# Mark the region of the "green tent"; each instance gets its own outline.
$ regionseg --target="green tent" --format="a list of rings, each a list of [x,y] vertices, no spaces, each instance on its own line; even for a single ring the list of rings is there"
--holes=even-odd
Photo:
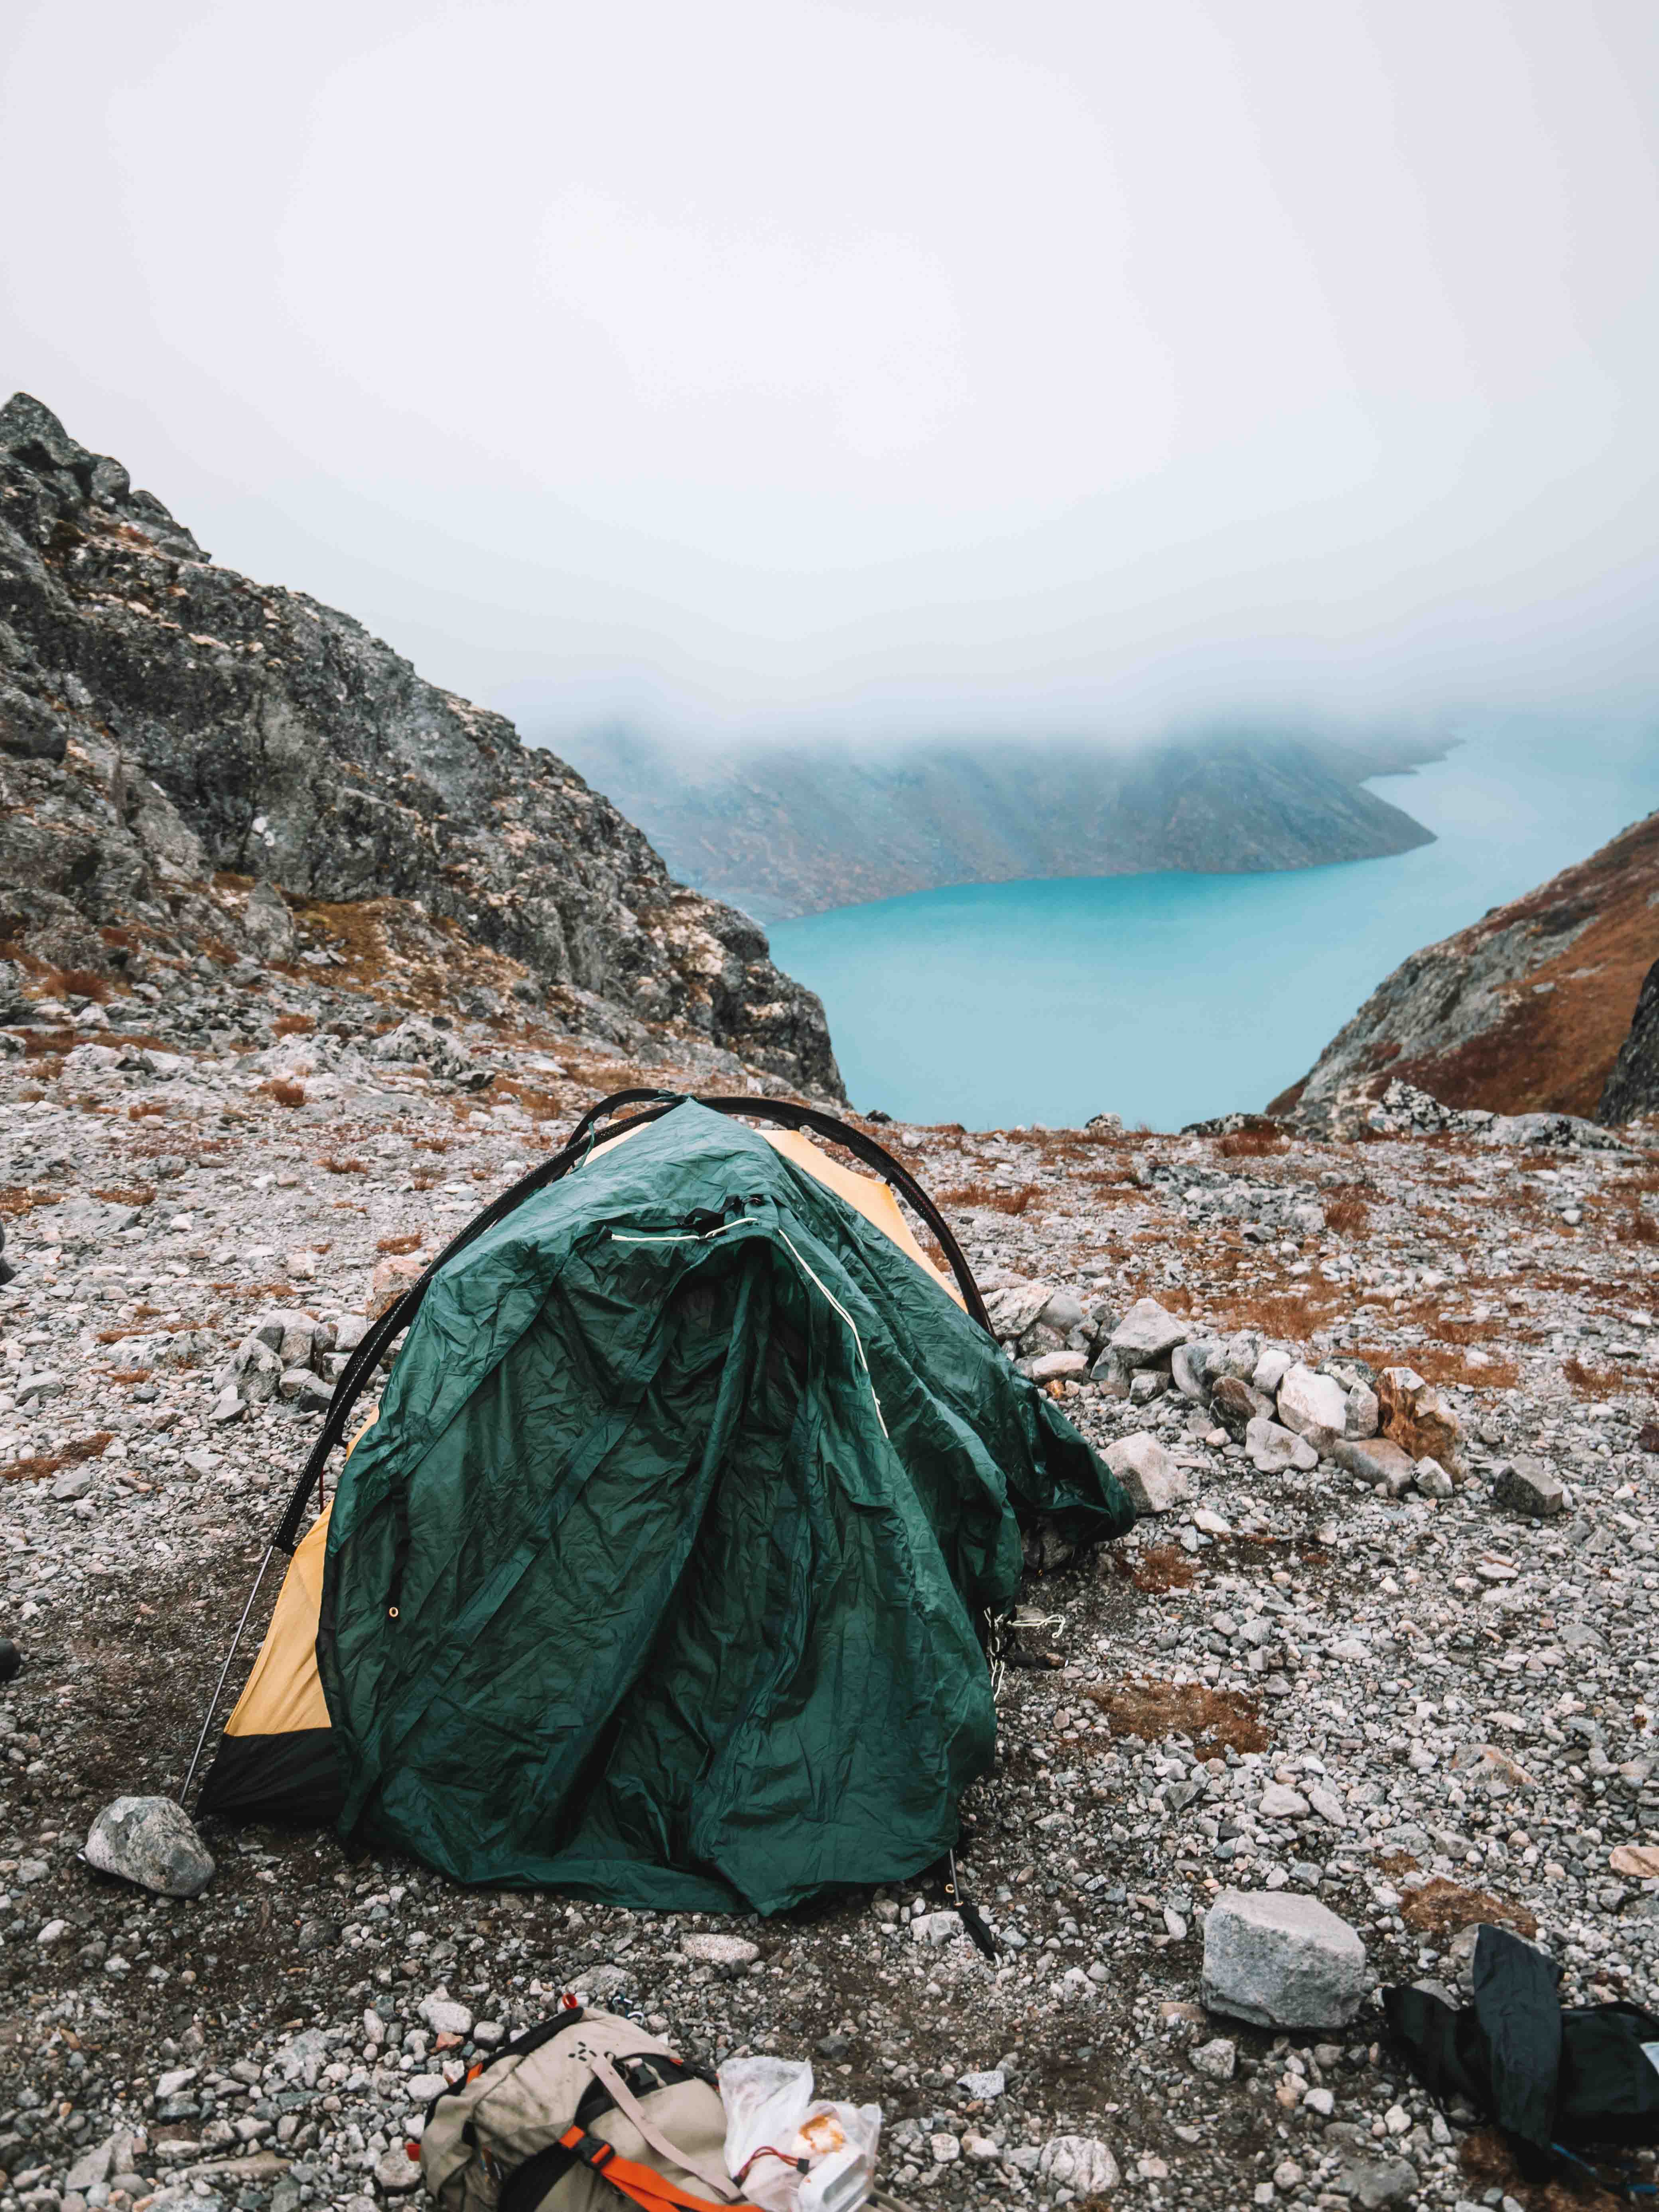
[[[438,1262],[396,1326],[413,1317],[374,1423],[349,1455],[324,1531],[299,1547],[260,1658],[208,1778],[204,1811],[330,1813],[356,1838],[406,1850],[465,1881],[555,1886],[639,1906],[778,1911],[832,1886],[911,1878],[956,1840],[959,1794],[990,1762],[996,1725],[985,1639],[1018,1596],[1022,1519],[1044,1514],[1081,1545],[1123,1531],[1133,1516],[1114,1480],[1043,1391],[1010,1365],[936,1209],[860,1133],[765,1102],[684,1099],[595,1140],[595,1125]],[[921,1207],[961,1278],[956,1291],[929,1266],[884,1186],[851,1174],[805,1139],[752,1128],[736,1112],[771,1114],[853,1143]]]

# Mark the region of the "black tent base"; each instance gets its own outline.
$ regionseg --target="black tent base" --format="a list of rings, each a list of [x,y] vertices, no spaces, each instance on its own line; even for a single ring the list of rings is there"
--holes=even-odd
[[[202,1787],[197,1809],[199,1814],[327,1826],[337,1820],[343,1801],[332,1729],[319,1728],[275,1735],[225,1735]]]

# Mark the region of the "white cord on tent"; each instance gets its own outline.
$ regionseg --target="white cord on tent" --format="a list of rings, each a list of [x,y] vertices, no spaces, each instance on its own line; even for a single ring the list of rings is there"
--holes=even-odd
[[[651,1234],[633,1234],[612,1231],[612,1240],[628,1244],[705,1243],[738,1227],[750,1225],[773,1231],[786,1246],[799,1267],[844,1322],[853,1339],[884,1437],[890,1440],[859,1331],[849,1313],[804,1259],[786,1232],[775,1223],[763,1222],[752,1217],[742,1217],[705,1234],[692,1232]]]

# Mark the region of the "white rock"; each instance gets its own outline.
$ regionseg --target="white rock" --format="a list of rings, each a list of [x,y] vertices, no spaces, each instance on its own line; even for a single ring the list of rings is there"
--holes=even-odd
[[[1380,1422],[1380,1406],[1376,1392],[1363,1382],[1351,1387],[1346,1395],[1345,1435],[1348,1439],[1361,1440],[1375,1437],[1378,1433]]]
[[[1316,1899],[1288,1892],[1225,1892],[1218,1898],[1205,1918],[1201,1999],[1207,2008],[1253,2023],[1279,2028],[1333,2028],[1346,2025],[1358,2010],[1365,1990],[1365,1954],[1356,1932]]]
[[[1280,1473],[1291,1468],[1309,1472],[1318,1465],[1318,1453],[1304,1437],[1262,1416],[1254,1416],[1245,1424],[1244,1444],[1254,1466],[1262,1473]]]
[[[435,1992],[422,2002],[418,2008],[420,2016],[436,2034],[454,2034],[465,2039],[472,2033],[474,2016],[469,2008]]]
[[[185,1812],[170,1798],[153,1797],[119,1797],[98,1814],[88,1835],[84,1855],[91,1866],[167,1896],[195,1897],[209,1885],[216,1867]]]
[[[1280,1347],[1269,1346],[1263,1350],[1249,1379],[1252,1387],[1270,1397],[1275,1395],[1284,1377],[1295,1363],[1291,1355]]]
[[[1000,2097],[1006,2093],[1006,2075],[1001,2068],[978,2072],[970,2072],[957,2078],[957,2085],[969,2098],[990,2102]]]
[[[398,2195],[411,2192],[422,2185],[422,2171],[418,2160],[410,2160],[404,2142],[397,2142],[391,2146],[376,2161],[374,2170],[376,2184],[387,2195]]]
[[[1152,1364],[1168,1357],[1176,1346],[1188,1341],[1194,1334],[1190,1328],[1149,1297],[1143,1297],[1131,1307],[1109,1339],[1109,1349],[1137,1366]]]
[[[1302,1436],[1323,1455],[1344,1433],[1346,1417],[1346,1395],[1334,1377],[1318,1374],[1300,1362],[1288,1369],[1280,1383],[1277,1398],[1279,1424]]]
[[[1237,2048],[1235,2042],[1229,2039],[1216,2038],[1191,2051],[1191,2063],[1195,2069],[1208,2078],[1218,2081],[1232,2080],[1236,2070]]]
[[[1453,1495],[1454,1486],[1449,1476],[1438,1462],[1431,1456],[1425,1455],[1418,1462],[1414,1480],[1416,1489],[1425,1496],[1443,1499]]]
[[[1086,2198],[1115,2189],[1120,2179],[1118,2165],[1109,2147],[1097,2138],[1070,2135],[1055,2137],[1044,2146],[1038,2161],[1038,2172],[1054,2187],[1069,2189],[1077,2197]]]
[[[1310,1810],[1310,1801],[1292,1787],[1273,1781],[1267,1785],[1261,1798],[1259,1808],[1263,1818],[1277,1820],[1294,1820],[1306,1817]]]
[[[1330,1825],[1340,1829],[1348,1826],[1348,1816],[1343,1801],[1328,1784],[1315,1784],[1310,1786],[1306,1793],[1312,1811]]]
[[[1189,1475],[1150,1432],[1139,1431],[1109,1444],[1103,1456],[1139,1515],[1159,1515],[1190,1499],[1192,1493]]]
[[[690,1933],[682,1937],[680,1947],[684,1956],[696,1963],[729,1967],[748,1966],[760,1958],[759,1947],[746,1939],[712,1931]]]
[[[936,2163],[943,2165],[956,2161],[960,2157],[962,2146],[958,2139],[951,2134],[941,2132],[930,2136],[929,2144],[932,2155]]]
[[[939,1910],[912,1919],[909,1927],[913,1942],[938,1947],[947,1943],[963,1931],[960,1912],[953,1910]]]
[[[70,1923],[62,1918],[54,1918],[45,1923],[37,1933],[36,1942],[41,1948],[50,1948],[60,1942],[70,1931]]]
[[[1072,1379],[1081,1381],[1088,1371],[1089,1362],[1086,1355],[1079,1350],[1061,1349],[1036,1357],[1030,1362],[1029,1371],[1032,1378],[1040,1383]]]

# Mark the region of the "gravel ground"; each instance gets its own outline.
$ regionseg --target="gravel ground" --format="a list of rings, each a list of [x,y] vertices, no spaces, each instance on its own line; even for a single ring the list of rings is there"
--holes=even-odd
[[[771,1923],[651,1914],[456,1887],[405,1861],[352,1857],[332,1834],[207,1827],[219,1874],[198,1900],[157,1899],[94,1874],[79,1856],[91,1816],[114,1795],[179,1789],[216,1670],[330,1385],[367,1312],[608,1088],[667,1073],[580,1031],[452,1013],[436,1029],[389,989],[341,988],[319,963],[281,972],[153,961],[136,997],[35,1003],[0,1051],[0,1203],[17,1279],[0,1294],[0,1621],[26,1662],[0,1693],[0,2212],[372,2204],[407,2186],[406,2122],[435,2080],[571,1990],[636,2010],[700,2056],[758,2049],[811,2057],[830,2093],[882,2104],[885,2181],[915,2201],[1130,2207],[1566,2202],[1522,2184],[1490,2133],[1431,2107],[1389,2050],[1375,1999],[1330,2042],[1229,2022],[1199,2004],[1203,1914],[1224,1887],[1312,1893],[1359,1932],[1372,1984],[1421,1979],[1455,1991],[1483,1918],[1533,1935],[1563,1966],[1567,2000],[1658,2002],[1659,1884],[1615,1873],[1613,1851],[1659,1836],[1651,1626],[1659,1579],[1652,1413],[1659,1163],[1632,1147],[1530,1146],[1455,1127],[1319,1145],[1256,1127],[1184,1135],[877,1127],[944,1200],[1018,1357],[1034,1360],[1099,1446],[1150,1433],[1188,1494],[1085,1562],[1033,1539],[1026,1623],[1009,1641],[998,1770],[969,1793],[961,1878],[1000,1938],[990,1961],[947,1916],[938,1879]],[[1217,1412],[1156,1368],[1087,1379],[1128,1307],[1146,1297],[1247,1377],[1273,1346],[1353,1389],[1406,1364],[1438,1396],[1442,1496],[1340,1445],[1305,1470],[1261,1471]],[[1521,1457],[1562,1485],[1553,1517],[1522,1512],[1506,1466]],[[737,1064],[708,1051],[680,1079],[732,1083]]]

